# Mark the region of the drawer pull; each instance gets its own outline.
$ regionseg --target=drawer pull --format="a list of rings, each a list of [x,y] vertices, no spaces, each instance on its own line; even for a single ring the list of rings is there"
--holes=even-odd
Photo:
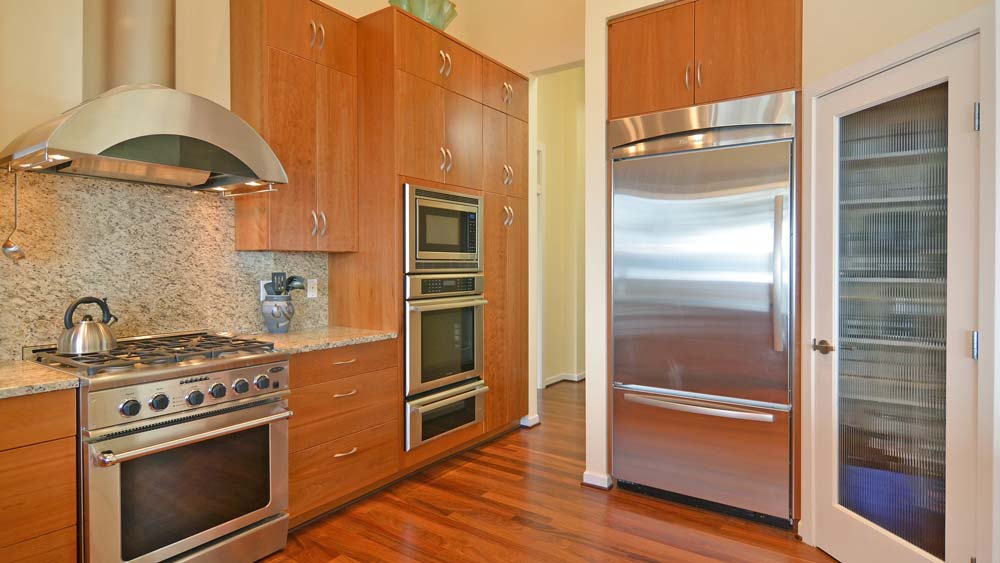
[[[339,361],[333,362],[334,367],[335,366],[346,365],[352,364],[357,362],[357,358],[351,358],[353,359],[343,361]]]
[[[358,447],[354,447],[349,451],[345,452],[336,454],[334,454],[333,458],[340,458],[349,456],[354,454],[358,452]]]
[[[343,398],[352,396],[358,394],[358,389],[354,389],[349,392],[345,393],[338,393],[333,395],[334,398]]]

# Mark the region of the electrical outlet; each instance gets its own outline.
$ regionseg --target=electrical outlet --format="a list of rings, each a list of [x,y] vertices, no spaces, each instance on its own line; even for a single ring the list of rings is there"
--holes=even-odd
[[[307,298],[318,298],[318,279],[307,279]]]
[[[259,280],[259,301],[264,302],[266,295],[265,285],[270,280]]]

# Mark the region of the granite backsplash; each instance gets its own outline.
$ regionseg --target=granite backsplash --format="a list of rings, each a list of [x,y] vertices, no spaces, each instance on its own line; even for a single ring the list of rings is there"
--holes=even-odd
[[[319,298],[306,299],[303,291],[295,292],[296,314],[292,328],[325,327],[328,319],[328,263],[327,254],[301,252],[238,252],[234,250],[234,202],[215,194],[196,193],[175,188],[34,173],[20,173],[20,225],[13,239],[23,247],[28,257],[16,264],[0,256],[0,360],[21,358],[21,347],[54,342],[61,333],[63,312],[73,300],[85,296],[105,297],[120,320],[112,329],[118,337],[197,329],[262,332],[258,296],[258,280],[269,279],[273,270],[319,279]],[[0,171],[0,237],[6,236],[13,224],[13,174]]]

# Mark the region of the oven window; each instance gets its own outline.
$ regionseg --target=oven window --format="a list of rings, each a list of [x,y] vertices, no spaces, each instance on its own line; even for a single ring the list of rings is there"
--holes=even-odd
[[[270,500],[270,475],[269,426],[264,426],[165,451],[122,463],[120,467],[121,499],[122,560],[128,561],[267,506]]]
[[[422,431],[421,440],[425,441],[476,421],[476,407],[477,397],[471,397],[462,401],[439,408],[422,415]]]
[[[418,216],[419,234],[418,238],[419,252],[472,253],[476,251],[475,244],[475,213],[442,208],[426,205],[418,205]]]
[[[420,316],[421,330],[421,381],[426,383],[475,369],[475,307],[470,306],[453,309],[423,312]]]

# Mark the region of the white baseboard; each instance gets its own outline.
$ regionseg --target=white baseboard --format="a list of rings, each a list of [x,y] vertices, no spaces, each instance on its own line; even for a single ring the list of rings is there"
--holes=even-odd
[[[544,379],[544,387],[563,381],[579,382],[585,380],[585,372],[575,374],[567,373],[559,374],[548,376]]]
[[[536,426],[540,423],[540,418],[538,414],[526,416],[520,419],[520,426],[528,428]]]
[[[582,479],[584,484],[604,489],[610,489],[612,485],[612,479],[610,475],[601,473],[596,473],[585,471]]]

